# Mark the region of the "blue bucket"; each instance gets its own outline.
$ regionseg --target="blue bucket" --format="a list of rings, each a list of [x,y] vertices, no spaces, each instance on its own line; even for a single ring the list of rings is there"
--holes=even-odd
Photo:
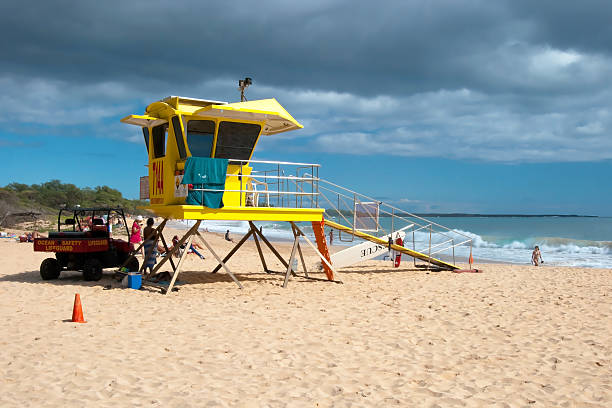
[[[136,289],[137,290],[141,288],[142,282],[142,275],[138,273],[129,273],[128,276],[128,287],[132,289]]]

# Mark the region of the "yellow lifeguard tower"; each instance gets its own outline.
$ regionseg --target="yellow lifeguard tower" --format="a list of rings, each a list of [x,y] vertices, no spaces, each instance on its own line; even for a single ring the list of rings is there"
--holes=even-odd
[[[251,161],[253,152],[261,135],[272,135],[303,127],[274,99],[235,103],[171,96],[148,105],[144,115],[130,115],[120,120],[124,123],[141,126],[148,153],[149,176],[141,178],[141,197],[150,199],[150,210],[167,219],[179,219],[198,220],[197,225],[203,220],[242,220],[251,222],[251,229],[239,244],[243,243],[250,235],[254,235],[259,249],[258,235],[290,270],[289,263],[282,259],[265,238],[253,225],[251,221],[286,221],[292,223],[292,229],[296,235],[302,234],[295,222],[322,222],[325,209],[318,208],[316,197],[316,176],[319,166],[314,164],[262,161]],[[208,188],[182,184],[186,162],[193,157],[227,160],[225,182],[223,187]],[[223,207],[211,208],[198,203],[190,204],[187,196],[214,193],[222,192]],[[328,256],[321,254],[328,278],[333,281],[333,273]],[[267,167],[256,177],[253,173],[252,162]],[[300,187],[300,191],[289,191],[289,179]],[[196,226],[185,236],[183,242],[198,232]],[[320,247],[317,251],[327,252],[322,240],[318,239]],[[276,190],[268,190],[270,185],[276,186]],[[220,261],[220,265],[225,267],[224,261]],[[260,250],[265,269],[265,261]]]
[[[334,271],[323,231],[324,224],[337,230],[340,238],[344,235],[370,241],[446,269],[456,269],[455,265],[433,258],[431,251],[426,254],[366,233],[379,230],[378,217],[374,229],[361,228],[357,219],[349,226],[322,218],[326,209],[320,205],[319,164],[251,160],[254,150],[262,135],[273,135],[303,127],[274,99],[269,99],[232,103],[175,96],[171,96],[148,105],[143,115],[129,115],[120,121],[141,127],[148,153],[148,176],[141,178],[141,197],[150,199],[150,210],[165,219],[158,228],[159,237],[167,248],[161,233],[168,219],[196,220],[195,224],[179,242],[188,246],[196,235],[200,238],[220,263],[213,273],[223,267],[241,288],[240,284],[225,263],[250,236],[254,238],[265,271],[269,272],[258,240],[265,243],[287,269],[283,287],[287,284],[297,251],[300,255],[305,276],[308,277],[299,242],[301,237],[314,249],[320,258],[328,280],[334,280]],[[202,220],[240,220],[249,222],[250,230],[224,259],[220,259],[197,230]],[[295,239],[290,259],[286,262],[255,226],[252,221],[285,221],[290,223]],[[221,165],[222,179],[211,185],[206,184],[206,173],[188,168],[197,161]],[[355,215],[371,207],[371,200],[357,208],[357,194],[329,182],[327,187],[334,186],[344,190],[337,198],[352,196]],[[295,223],[306,221],[312,223],[317,245],[313,244]],[[166,256],[157,266],[154,272],[169,259],[175,272],[168,291],[170,292],[180,269],[182,257],[175,266],[171,256]],[[206,196],[220,198],[219,205],[207,205]],[[375,203],[377,216],[381,203]],[[202,180],[193,181],[194,174]],[[189,184],[184,183],[185,178],[191,178]],[[342,211],[336,211],[345,218]]]
[[[272,193],[257,192],[257,180],[251,177],[252,168],[249,164],[259,138],[263,135],[272,135],[303,127],[274,99],[228,104],[223,102],[171,96],[148,106],[145,115],[131,115],[123,118],[121,122],[141,126],[149,157],[149,172],[148,181],[150,209],[161,216],[177,219],[207,220],[296,221],[320,221],[324,210],[317,208],[262,207],[257,199],[266,194],[266,201]],[[187,157],[199,157],[229,159],[222,208],[215,209],[185,204],[188,188],[181,183]],[[268,175],[267,180],[281,180],[279,175]],[[280,162],[256,162],[262,164],[284,164]],[[290,195],[309,195],[297,192]],[[317,165],[305,165],[313,169]],[[282,192],[273,193],[277,196]]]

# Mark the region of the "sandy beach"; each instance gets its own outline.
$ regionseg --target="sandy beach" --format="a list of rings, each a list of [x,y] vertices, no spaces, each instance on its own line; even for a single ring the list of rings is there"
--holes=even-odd
[[[612,399],[612,270],[521,266],[501,264],[476,264],[483,274],[431,272],[413,268],[410,261],[398,270],[381,261],[371,261],[339,272],[343,284],[292,278],[286,290],[280,287],[284,276],[264,273],[252,240],[228,264],[245,287],[241,291],[225,273],[207,273],[217,264],[207,250],[204,261],[192,254],[187,256],[178,291],[166,296],[155,290],[125,290],[108,269],[100,282],[85,282],[78,272],[64,272],[58,281],[41,281],[38,267],[47,254],[33,252],[32,245],[0,239],[0,312],[3,318],[0,352],[0,407],[43,406],[288,407],[410,406],[421,407],[524,407],[611,407]],[[70,323],[75,292],[81,296],[86,324]],[[233,246],[214,233],[203,234],[224,255]],[[282,271],[281,264],[266,252],[269,268]],[[290,243],[278,244],[282,255],[289,257]],[[316,263],[314,252],[305,248],[308,265]]]

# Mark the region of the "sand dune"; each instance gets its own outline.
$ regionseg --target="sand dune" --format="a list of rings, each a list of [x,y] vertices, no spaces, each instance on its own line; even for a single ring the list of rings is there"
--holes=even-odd
[[[80,273],[64,273],[58,281],[41,281],[38,268],[45,254],[32,252],[32,246],[3,240],[0,245],[3,263],[0,269],[0,312],[3,318],[0,352],[0,406],[168,406],[172,407],[209,406],[277,407],[350,406],[489,406],[612,407],[612,270],[518,266],[498,264],[476,265],[486,271],[480,275],[422,271],[409,264],[398,270],[378,260],[340,271],[341,284],[292,278],[287,289],[280,288],[284,276],[263,274],[253,241],[228,263],[245,287],[240,291],[225,273],[208,274],[217,262],[205,251],[206,261],[189,254],[180,281],[179,292],[164,297],[157,290],[124,290],[109,270],[100,282],[83,282]],[[70,323],[74,293],[81,294],[86,324]],[[214,234],[205,235],[224,255],[232,246]],[[267,252],[268,266],[280,272],[282,265]],[[306,249],[308,264],[316,263],[316,256]],[[288,244],[280,245],[285,256],[291,251]]]

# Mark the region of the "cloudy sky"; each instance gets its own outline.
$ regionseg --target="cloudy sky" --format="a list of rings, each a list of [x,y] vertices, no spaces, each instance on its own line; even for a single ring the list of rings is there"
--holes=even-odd
[[[56,178],[82,186],[109,184],[131,198],[138,195],[138,177],[145,174],[146,153],[139,129],[118,122],[130,113],[143,113],[147,104],[171,94],[237,102],[236,80],[250,75],[255,83],[247,92],[248,99],[276,97],[305,129],[265,139],[256,152],[257,159],[321,162],[321,177],[418,212],[571,213],[612,216],[612,23],[612,2],[603,0],[564,1],[412,0],[374,2],[333,0],[300,2],[283,1],[173,2],[149,1],[44,1],[3,3],[0,23],[2,58],[0,62],[0,158],[3,164],[0,186],[12,182],[37,183]]]

